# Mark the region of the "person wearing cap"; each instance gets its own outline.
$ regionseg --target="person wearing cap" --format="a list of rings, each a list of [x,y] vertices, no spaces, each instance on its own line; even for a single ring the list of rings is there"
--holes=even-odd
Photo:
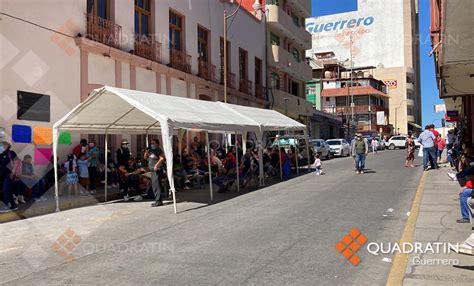
[[[362,134],[358,133],[357,133],[354,140],[351,143],[351,153],[355,160],[355,166],[357,175],[358,174],[362,174],[364,173],[365,165],[365,160],[369,150],[368,145],[367,139],[362,136]]]
[[[117,158],[117,162],[118,166],[123,166],[127,169],[129,168],[128,163],[130,159],[131,155],[128,147],[129,143],[125,138],[121,143],[121,147],[116,151]]]
[[[9,212],[18,209],[13,196],[13,188],[15,177],[21,174],[16,174],[19,164],[19,160],[16,153],[11,149],[11,144],[6,141],[2,141],[0,146],[1,150],[0,159],[0,177],[3,182],[3,188],[2,186],[3,194],[2,199],[4,207],[0,209],[0,212]]]

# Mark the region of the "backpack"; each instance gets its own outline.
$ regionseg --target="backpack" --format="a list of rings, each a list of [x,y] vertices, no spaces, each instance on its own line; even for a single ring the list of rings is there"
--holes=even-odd
[[[361,140],[357,140],[355,144],[356,153],[361,154],[362,154],[366,153],[365,142],[365,140],[363,139]]]

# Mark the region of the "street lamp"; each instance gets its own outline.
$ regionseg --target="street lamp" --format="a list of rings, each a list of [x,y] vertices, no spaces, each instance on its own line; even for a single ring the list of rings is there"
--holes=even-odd
[[[224,34],[223,38],[224,68],[223,74],[224,80],[223,78],[224,88],[224,102],[227,103],[227,20],[235,16],[240,9],[241,8],[242,0],[240,0],[239,3],[238,7],[236,8],[234,12],[229,15],[226,14],[225,5],[224,8],[224,30],[223,34]],[[234,0],[230,0],[230,4],[234,2]]]
[[[405,99],[401,101],[398,107],[395,108],[395,129],[397,133],[397,136],[399,132],[398,131],[398,122],[397,120],[398,110],[401,106],[403,103],[407,101],[407,99]]]

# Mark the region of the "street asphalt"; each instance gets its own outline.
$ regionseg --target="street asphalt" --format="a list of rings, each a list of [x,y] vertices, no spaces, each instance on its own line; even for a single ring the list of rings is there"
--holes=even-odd
[[[75,209],[0,225],[0,282],[13,285],[32,284],[90,284],[219,285],[252,284],[293,285],[384,285],[392,264],[384,261],[393,256],[375,256],[368,253],[364,247],[358,252],[362,262],[354,267],[335,249],[335,245],[355,226],[371,241],[399,242],[422,173],[421,166],[413,169],[403,167],[405,151],[385,151],[368,157],[366,166],[369,170],[363,175],[355,175],[352,158],[336,158],[322,163],[326,175],[318,176],[312,173],[210,205],[203,202],[189,200],[178,204],[178,215],[172,214],[172,205],[152,209],[149,202],[117,202]],[[70,244],[61,238],[62,234],[71,238]]]

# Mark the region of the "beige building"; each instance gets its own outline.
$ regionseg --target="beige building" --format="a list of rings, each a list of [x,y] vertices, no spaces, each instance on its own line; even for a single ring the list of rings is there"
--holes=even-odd
[[[306,50],[311,48],[311,34],[304,29],[305,18],[311,16],[311,0],[243,0],[243,4],[246,9],[254,13],[258,18],[266,19],[267,25],[266,37],[268,68],[268,84],[270,88],[268,92],[269,108],[274,109],[295,119],[305,124],[311,125],[309,118],[313,115],[314,109],[312,104],[306,100],[306,81],[310,80],[312,76],[312,70],[306,59]]]
[[[311,58],[316,54],[331,51],[335,53],[336,58],[342,60],[346,69],[365,67],[374,67],[373,72],[374,77],[384,82],[389,89],[388,94],[390,98],[389,110],[390,116],[389,122],[393,127],[395,133],[406,133],[410,130],[417,130],[421,123],[420,58],[419,54],[418,27],[418,0],[394,0],[388,1],[366,0],[358,0],[357,10],[347,12],[306,19],[306,29],[312,33],[313,49],[306,54]]]
[[[216,101],[224,101],[222,80],[223,62],[223,12],[237,9],[237,4],[219,0],[166,1],[156,0],[130,1],[110,0],[1,0],[0,7],[3,14],[0,29],[0,44],[2,52],[0,61],[1,121],[0,131],[7,140],[12,140],[12,125],[20,125],[26,128],[49,127],[87,97],[93,89],[106,85],[198,99]],[[267,107],[265,93],[265,47],[260,43],[265,34],[265,24],[242,8],[228,26],[228,102],[257,107]],[[14,148],[21,154],[32,154],[38,144],[19,143],[14,140]],[[143,146],[143,136],[131,136],[132,152],[138,152]],[[123,136],[113,136],[110,144],[112,149],[116,147]],[[60,157],[71,150],[71,145],[60,145]],[[73,135],[72,145],[76,145],[80,135]]]

